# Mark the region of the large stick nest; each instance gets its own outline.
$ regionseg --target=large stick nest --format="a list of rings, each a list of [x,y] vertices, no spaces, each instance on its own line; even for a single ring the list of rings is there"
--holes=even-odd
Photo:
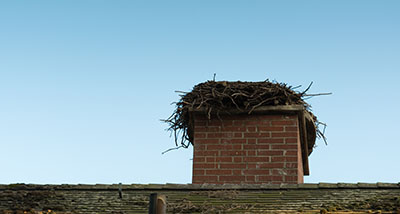
[[[196,85],[191,92],[182,92],[180,101],[176,103],[176,108],[172,115],[164,121],[169,125],[168,129],[174,134],[176,146],[186,148],[193,143],[193,125],[190,110],[197,109],[205,109],[210,120],[213,115],[218,115],[221,113],[234,109],[250,114],[259,107],[264,106],[291,105],[303,105],[309,117],[306,117],[306,121],[309,155],[315,144],[316,135],[325,139],[323,133],[319,131],[318,126],[319,123],[316,118],[311,112],[310,105],[305,102],[303,98],[309,96],[317,96],[306,94],[311,85],[302,92],[297,92],[293,90],[299,87],[292,87],[283,83],[271,82],[267,80],[262,82],[245,82],[209,81]]]

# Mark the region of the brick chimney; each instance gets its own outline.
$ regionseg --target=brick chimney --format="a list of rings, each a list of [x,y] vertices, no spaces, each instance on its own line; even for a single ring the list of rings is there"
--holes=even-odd
[[[309,174],[306,117],[303,105],[287,105],[285,106],[266,106],[258,108],[251,114],[232,111],[219,115],[215,115],[208,119],[207,112],[201,109],[191,110],[193,118],[193,139],[194,151],[192,184],[260,184],[264,183],[273,184],[294,184],[303,183],[303,176]]]

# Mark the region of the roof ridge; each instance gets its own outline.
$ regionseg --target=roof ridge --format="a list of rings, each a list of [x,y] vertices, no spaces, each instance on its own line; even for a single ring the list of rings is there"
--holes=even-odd
[[[400,189],[400,183],[387,183],[383,182],[371,183],[365,183],[361,182],[355,183],[333,183],[321,182],[319,183],[287,184],[283,184],[279,185],[275,184],[225,184],[221,185],[213,184],[176,184],[172,183],[160,184],[91,184],[26,184],[22,183],[14,184],[0,184],[0,191],[3,190],[115,190],[121,188],[125,190],[273,190],[280,189],[284,190],[293,189]]]

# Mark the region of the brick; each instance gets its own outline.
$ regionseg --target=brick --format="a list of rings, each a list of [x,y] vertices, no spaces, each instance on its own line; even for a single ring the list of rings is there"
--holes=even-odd
[[[279,120],[277,121],[271,121],[271,125],[274,126],[283,126],[292,125],[296,125],[296,121],[294,120]]]
[[[247,138],[265,138],[270,137],[270,133],[243,133],[244,137]]]
[[[282,151],[275,151],[263,150],[259,150],[258,152],[257,150],[257,155],[262,156],[282,156],[284,152]]]
[[[285,157],[281,156],[283,157],[270,157],[272,158],[271,161],[272,162],[297,162],[297,157]]]
[[[198,162],[196,163],[201,162],[205,162],[205,157],[194,157],[193,160],[193,162]]]
[[[207,121],[208,119],[207,115],[205,114],[195,114],[194,117],[196,121]]]
[[[284,145],[286,144],[281,145],[277,144],[279,145],[271,145],[271,149],[275,149],[288,150],[293,149],[291,150],[297,149],[297,145]]]
[[[260,168],[259,165],[260,164],[252,163],[248,163],[247,166],[248,169],[256,169]]]
[[[263,126],[259,126],[258,129],[261,132],[277,132],[284,131],[284,127],[277,127]]]
[[[239,132],[235,132],[237,133],[234,133],[234,137],[237,138],[243,138],[243,133]]]
[[[200,169],[196,169],[194,170],[193,171],[193,175],[204,175],[205,174],[205,170]]]
[[[221,139],[222,143],[238,144],[244,144],[246,143],[246,139],[223,139],[222,140]]]
[[[296,115],[284,115],[283,118],[286,119],[290,119],[297,120],[298,118],[298,116]]]
[[[245,124],[245,125],[249,126],[250,125],[262,125],[269,124],[269,121],[265,121],[253,120],[248,120],[250,121],[246,121]]]
[[[242,170],[232,170],[234,176],[235,175],[242,175]]]
[[[277,120],[282,119],[285,117],[282,115],[257,115],[257,118],[261,120]]]
[[[194,152],[196,156],[214,156],[218,155],[218,152],[220,151],[196,151]]]
[[[220,164],[219,164],[221,169],[242,169],[246,167],[246,164],[242,164],[238,163],[226,164],[222,163]]]
[[[284,143],[284,139],[277,139],[268,138],[264,139],[257,139],[257,143],[260,144],[275,144]]]
[[[245,175],[268,175],[270,174],[270,170],[266,169],[247,169],[249,170],[245,170],[243,171]]]
[[[206,175],[232,175],[232,170],[227,170],[218,169],[214,170],[206,170]]]
[[[194,139],[194,144],[217,144],[219,143],[219,139]]]
[[[257,139],[256,139],[248,138],[250,139],[246,139],[248,145],[249,144],[256,144],[257,143]]]
[[[202,126],[197,126],[199,127],[195,127],[194,130],[195,133],[202,132],[206,132],[207,131],[206,127]]]
[[[222,162],[232,162],[232,157],[216,157],[216,162],[219,162],[217,163]]]
[[[256,151],[247,151],[247,156],[256,156]]]
[[[298,179],[298,177],[296,176],[284,176],[284,180],[287,181],[297,181]]]
[[[271,133],[271,137],[275,138],[279,137],[283,137],[285,138],[290,137],[294,137],[295,139],[298,135],[298,133],[296,132],[280,132],[278,133]]]
[[[285,160],[287,162],[297,162],[298,160],[298,158],[296,157],[287,157],[286,155]]]
[[[206,121],[195,121],[194,126],[195,124],[195,127],[199,126],[203,126],[203,127],[207,125]]]
[[[194,144],[195,149],[196,151],[200,151],[205,150],[206,146],[203,144]]]
[[[254,126],[248,126],[247,128],[247,132],[256,132],[257,130],[258,129]]]
[[[219,181],[229,181],[227,182],[232,181],[245,181],[245,176],[219,176]]]
[[[194,133],[200,133],[213,132],[217,132],[219,131],[219,127],[215,127],[203,126],[198,126],[194,127]]]
[[[242,132],[246,131],[246,128],[244,127],[235,126],[231,126],[229,127],[221,127],[221,131],[224,132]]]
[[[298,151],[285,151],[285,156],[292,156],[297,157],[297,155]]]
[[[202,182],[207,183],[211,182],[218,181],[218,176],[195,176],[194,178],[193,176],[193,180],[194,184],[196,182]]]
[[[226,144],[221,144],[213,145],[209,144],[211,145],[207,145],[207,150],[230,150],[232,149],[232,145]]]
[[[218,120],[211,120],[209,121],[208,121],[207,125],[210,126],[222,126],[223,122],[222,124],[222,121]]]
[[[258,179],[259,177],[259,181],[283,181],[283,176],[259,176]]]
[[[296,138],[285,138],[285,143],[288,144],[297,144],[298,143],[298,139]]]
[[[213,163],[194,163],[193,165],[193,169],[205,169],[210,168],[214,168],[217,166]]]
[[[249,145],[243,145],[243,148],[246,149],[270,149],[270,145],[266,144],[261,144],[263,145],[257,144],[253,144]]]
[[[284,167],[284,163],[260,163],[259,166],[261,168],[271,168],[269,169],[274,168],[282,168]]]
[[[242,162],[242,157],[233,157],[233,162],[237,163]]]
[[[232,122],[232,126],[242,126],[246,123],[244,121],[240,120],[235,120]]]
[[[268,157],[244,157],[243,160],[245,162],[269,162],[270,160],[270,158]]]
[[[231,115],[221,114],[219,118],[223,121],[228,120],[241,120],[246,119],[246,115],[239,115],[235,114]]]
[[[233,120],[222,120],[222,127],[228,127],[233,126]]]
[[[242,145],[238,144],[234,145],[232,145],[232,149],[235,150],[242,150]]]
[[[245,176],[246,180],[247,181],[251,182],[255,182],[255,176]]]
[[[221,151],[220,154],[221,152],[221,156],[242,156],[246,155],[246,151]]]
[[[293,169],[273,169],[272,171],[271,169],[271,174],[274,175],[297,175],[297,170]]]
[[[298,127],[289,127],[285,126],[285,131],[296,131],[297,132],[298,131]]]
[[[198,138],[196,139],[202,138],[206,138],[206,133],[195,133],[194,136],[194,138]]]
[[[231,138],[235,135],[232,134],[234,133],[228,132],[224,133],[207,133],[207,138]]]
[[[207,126],[206,129],[207,132],[220,132],[220,128],[222,127],[213,127]]]
[[[298,163],[285,163],[285,168],[290,168],[288,169],[293,168],[297,168],[298,167]]]
[[[206,157],[206,161],[207,163],[211,163],[215,162],[216,158],[217,157]]]

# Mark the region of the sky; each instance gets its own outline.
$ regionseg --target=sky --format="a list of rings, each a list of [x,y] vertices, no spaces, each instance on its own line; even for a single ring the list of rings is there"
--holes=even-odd
[[[72,184],[81,183],[191,183],[192,147],[161,154],[165,150],[174,147],[174,140],[166,130],[168,125],[159,121],[168,117],[175,110],[171,103],[180,100],[176,91],[190,91],[194,85],[212,79],[215,72],[217,81],[261,81],[269,79],[295,86],[302,85],[304,90],[313,81],[310,93],[333,92],[331,96],[319,96],[308,100],[319,120],[327,124],[328,146],[321,140],[317,140],[317,147],[309,158],[310,176],[305,177],[306,183],[329,182],[400,182],[399,102],[400,94],[400,2],[393,0],[378,1],[362,0],[311,1],[212,0],[192,1],[177,0],[163,1],[93,0],[27,1],[0,1],[0,183]]]

